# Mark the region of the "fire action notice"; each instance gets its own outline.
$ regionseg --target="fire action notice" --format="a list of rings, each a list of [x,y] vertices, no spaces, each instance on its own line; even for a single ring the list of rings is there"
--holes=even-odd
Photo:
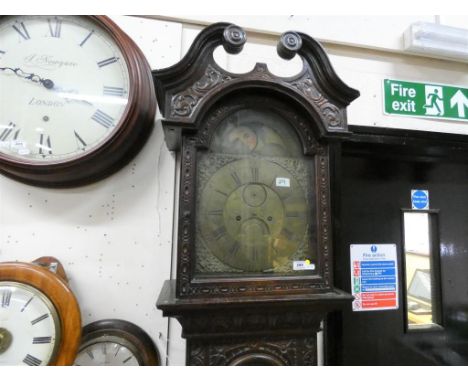
[[[396,244],[350,244],[351,274],[351,285],[352,293],[355,299],[353,302],[353,311],[369,311],[398,309],[398,274]]]

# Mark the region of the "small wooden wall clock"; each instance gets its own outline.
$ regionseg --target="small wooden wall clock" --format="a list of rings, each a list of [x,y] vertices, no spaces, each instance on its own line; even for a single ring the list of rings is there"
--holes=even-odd
[[[79,344],[81,332],[81,321],[78,303],[68,285],[63,268],[55,258],[41,258],[32,263],[10,262],[0,263],[0,365],[27,365],[31,366],[50,365],[58,365],[63,366],[73,364]],[[55,272],[48,270],[53,268]]]
[[[156,103],[150,68],[142,53],[133,41],[115,24],[105,16],[7,16],[0,19],[0,171],[6,175],[29,184],[51,187],[66,187],[86,184],[111,174],[128,162],[139,150],[148,138],[153,126]]]
[[[157,366],[161,365],[159,353],[154,343],[146,332],[136,325],[130,322],[118,319],[107,319],[90,323],[83,328],[82,342],[76,359],[74,364],[78,366]]]

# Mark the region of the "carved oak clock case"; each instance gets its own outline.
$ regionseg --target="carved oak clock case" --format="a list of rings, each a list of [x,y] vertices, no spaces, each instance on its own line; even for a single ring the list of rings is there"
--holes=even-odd
[[[257,64],[251,72],[243,74],[230,73],[218,66],[213,58],[213,49],[222,44],[228,53],[239,54],[246,40],[245,32],[237,26],[220,23],[207,28],[197,37],[187,55],[174,67],[152,72],[161,108],[166,139],[169,149],[180,151],[181,161],[177,269],[177,280],[165,284],[157,304],[167,315],[177,317],[182,324],[187,342],[187,363],[194,364],[315,364],[315,335],[325,314],[350,300],[350,296],[332,286],[332,239],[330,181],[330,142],[334,137],[348,134],[345,108],[359,93],[345,85],[335,73],[322,47],[309,36],[294,32],[282,34],[277,53],[289,60],[298,53],[303,59],[303,71],[294,77],[282,78],[271,74],[265,64]]]

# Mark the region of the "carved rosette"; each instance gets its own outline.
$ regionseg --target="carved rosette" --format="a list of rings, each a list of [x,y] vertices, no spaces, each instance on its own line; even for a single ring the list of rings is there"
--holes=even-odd
[[[277,46],[277,51],[279,56],[286,60],[292,59],[301,48],[302,46],[302,39],[298,33],[290,31],[291,32],[286,32],[281,36]]]
[[[226,27],[223,33],[223,45],[226,51],[231,54],[236,54],[240,53],[246,41],[246,36],[245,31],[241,28],[235,25],[230,25]]]

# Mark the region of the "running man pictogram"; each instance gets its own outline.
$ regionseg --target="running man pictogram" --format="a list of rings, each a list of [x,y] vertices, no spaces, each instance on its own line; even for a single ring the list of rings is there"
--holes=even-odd
[[[426,97],[427,103],[423,106],[426,111],[426,115],[435,115],[440,116],[444,114],[443,106],[442,89],[439,87],[430,86],[426,86]]]

